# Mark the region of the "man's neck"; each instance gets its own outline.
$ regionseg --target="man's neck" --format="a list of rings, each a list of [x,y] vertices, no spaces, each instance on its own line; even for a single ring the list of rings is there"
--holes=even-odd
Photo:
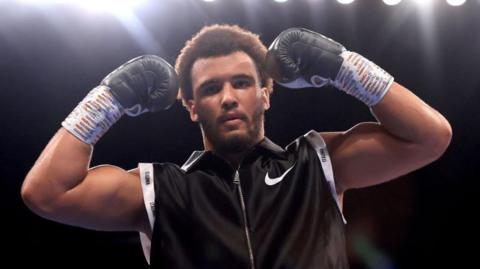
[[[251,151],[253,147],[259,143],[263,138],[263,136],[262,136],[244,150],[243,151],[235,152],[227,152],[217,149],[211,145],[208,141],[204,141],[204,146],[205,150],[209,150],[211,151],[216,155],[227,161],[234,169],[238,169],[242,161],[247,154]]]

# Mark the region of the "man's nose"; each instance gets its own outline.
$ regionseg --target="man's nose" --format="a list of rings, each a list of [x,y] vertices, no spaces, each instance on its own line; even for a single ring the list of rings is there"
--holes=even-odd
[[[222,96],[221,103],[223,109],[228,110],[229,110],[238,106],[237,98],[236,97],[235,90],[231,85],[230,83],[225,83],[223,86],[222,92]]]

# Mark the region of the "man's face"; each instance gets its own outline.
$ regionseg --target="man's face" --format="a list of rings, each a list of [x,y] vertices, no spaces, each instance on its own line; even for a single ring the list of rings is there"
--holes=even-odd
[[[203,58],[196,60],[193,65],[191,72],[193,96],[193,100],[188,101],[189,110],[192,121],[199,122],[204,138],[206,148],[225,153],[237,153],[245,150],[259,141],[264,136],[263,117],[264,111],[269,108],[269,96],[266,88],[261,88],[259,76],[252,59],[245,52],[235,52],[226,56]]]

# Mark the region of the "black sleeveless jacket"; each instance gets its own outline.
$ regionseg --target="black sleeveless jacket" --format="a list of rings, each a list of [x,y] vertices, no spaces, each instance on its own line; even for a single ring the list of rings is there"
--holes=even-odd
[[[153,227],[152,243],[150,255],[151,268],[205,268],[308,269],[341,269],[348,268],[345,246],[343,217],[339,209],[333,184],[326,179],[321,162],[330,160],[325,157],[326,149],[319,149],[323,142],[319,134],[312,131],[294,141],[284,150],[266,138],[254,147],[236,170],[222,159],[207,151],[194,152],[182,168],[170,163],[155,163],[140,170],[144,187],[153,185],[155,195],[154,204],[146,201]]]

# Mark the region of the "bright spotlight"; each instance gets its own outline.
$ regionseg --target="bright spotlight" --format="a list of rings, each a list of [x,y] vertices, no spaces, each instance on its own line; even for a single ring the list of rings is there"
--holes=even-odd
[[[85,8],[93,10],[112,11],[113,13],[122,12],[127,9],[130,9],[145,1],[146,0],[89,0],[73,0],[74,3]]]
[[[216,0],[204,0],[204,2],[214,2]]]
[[[383,2],[387,5],[391,6],[399,4],[401,1],[402,0],[383,0]]]
[[[287,2],[289,0],[273,0],[276,2],[283,3],[283,2]]]
[[[447,0],[447,3],[452,6],[458,6],[462,5],[467,1],[465,0]]]
[[[132,8],[139,5],[147,0],[20,0],[21,2],[29,4],[38,4],[36,5],[44,4],[60,4],[73,5],[88,9],[90,10],[113,11],[114,13],[120,10],[120,11]]]
[[[353,0],[336,0],[341,4],[349,4],[355,1]]]
[[[433,1],[431,0],[417,0],[413,1],[420,5],[425,6],[423,5],[428,5]]]

